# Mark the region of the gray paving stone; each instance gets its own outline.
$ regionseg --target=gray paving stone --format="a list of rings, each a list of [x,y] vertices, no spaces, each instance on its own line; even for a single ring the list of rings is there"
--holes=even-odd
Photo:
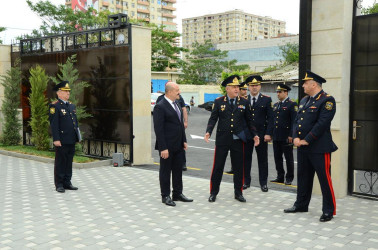
[[[296,194],[274,191],[263,193],[257,188],[248,189],[244,194],[248,203],[237,202],[233,196],[233,184],[223,183],[216,203],[207,203],[209,181],[184,175],[184,194],[195,199],[193,203],[177,202],[177,207],[168,207],[161,203],[158,178],[158,173],[129,167],[121,168],[103,167],[87,169],[74,169],[73,183],[79,187],[79,191],[68,191],[63,194],[56,193],[53,184],[53,166],[48,163],[42,163],[0,155],[0,233],[0,249],[177,249],[341,249],[378,249],[378,202],[351,197],[337,200],[337,216],[330,223],[320,223],[318,220],[321,214],[321,197],[314,196],[308,213],[292,214],[284,214],[283,209],[292,205]]]

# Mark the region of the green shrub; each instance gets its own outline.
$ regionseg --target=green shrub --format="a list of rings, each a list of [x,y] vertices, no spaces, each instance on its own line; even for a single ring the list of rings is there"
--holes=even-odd
[[[5,75],[1,77],[1,83],[4,88],[4,100],[2,106],[2,111],[4,116],[4,120],[2,132],[1,142],[5,145],[18,145],[21,141],[21,136],[19,133],[22,125],[18,117],[18,110],[17,110],[20,106],[20,100],[21,84],[22,76],[20,68],[20,60],[17,60],[14,67],[7,71]]]
[[[32,136],[31,140],[32,142],[38,150],[46,150],[50,147],[48,129],[49,129],[48,112],[48,101],[45,95],[46,90],[49,78],[45,71],[41,66],[38,65],[34,68],[30,69],[30,76],[29,80],[31,85],[31,92],[29,98],[31,110],[31,119],[29,123],[31,127],[32,131]]]

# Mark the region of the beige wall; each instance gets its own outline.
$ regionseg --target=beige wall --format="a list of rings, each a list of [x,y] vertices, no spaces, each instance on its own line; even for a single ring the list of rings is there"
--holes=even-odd
[[[7,72],[5,71],[10,70],[11,66],[11,61],[10,57],[11,47],[10,45],[0,45],[0,76],[2,76]],[[0,135],[2,132],[2,126],[3,118],[2,111],[1,109],[4,96],[4,89],[2,85],[0,83]],[[1,82],[1,78],[0,80]]]
[[[150,107],[151,77],[151,29],[133,25],[131,31],[132,43],[132,72],[133,118],[133,132],[134,136],[133,145],[133,165],[152,164],[153,160],[151,154],[151,111]]]
[[[321,75],[328,81],[322,86],[326,92],[335,97],[337,109],[336,114],[331,126],[334,141],[339,148],[336,152],[332,154],[332,179],[336,197],[345,197],[347,193],[348,159],[349,115],[350,72],[351,66],[351,40],[353,9],[353,1],[339,1],[317,0],[312,2],[312,32],[311,67],[312,71]],[[320,193],[319,183],[316,180],[314,193]]]

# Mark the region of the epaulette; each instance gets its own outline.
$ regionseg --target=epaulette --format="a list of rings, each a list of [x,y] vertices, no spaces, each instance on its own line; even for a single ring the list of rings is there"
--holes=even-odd
[[[320,98],[327,95],[325,92],[321,93],[315,100],[319,100]]]
[[[224,98],[224,101],[227,101],[227,96],[223,96],[219,98],[216,99],[219,99]]]
[[[215,99],[216,100],[220,99],[226,96],[222,96]]]
[[[58,102],[58,100],[55,100],[55,101],[50,104],[57,104]]]
[[[262,96],[270,98],[270,96],[262,94]]]

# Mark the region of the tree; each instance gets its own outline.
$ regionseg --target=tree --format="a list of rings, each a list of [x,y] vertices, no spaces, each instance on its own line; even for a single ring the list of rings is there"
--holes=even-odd
[[[363,8],[361,12],[364,16],[365,15],[371,14],[378,13],[378,3],[376,3],[376,0],[373,5],[367,8]]]
[[[31,127],[32,133],[32,142],[38,150],[48,150],[50,143],[48,129],[49,129],[48,112],[48,101],[45,95],[49,78],[45,71],[41,66],[38,65],[34,68],[30,69],[30,76],[29,80],[31,85],[31,92],[29,98],[31,110],[31,119],[29,123]]]
[[[2,32],[6,30],[6,28],[2,27],[0,27],[0,32]],[[0,38],[0,44],[4,43],[3,42]]]
[[[68,58],[65,64],[58,64],[59,69],[61,73],[58,73],[57,77],[50,77],[51,80],[56,84],[62,81],[68,81],[71,89],[70,94],[70,100],[76,107],[76,113],[78,121],[87,118],[92,116],[85,111],[85,106],[78,106],[79,97],[82,93],[84,89],[90,85],[84,81],[78,81],[79,77],[78,70],[74,67],[74,63],[76,63],[76,54]]]
[[[182,70],[184,74],[179,78],[177,82],[181,84],[195,84],[202,85],[217,81],[221,74],[223,70],[227,68],[229,62],[224,59],[227,57],[227,51],[215,50],[213,45],[210,41],[206,41],[203,45],[196,42],[192,45],[193,49],[186,58],[187,64],[182,64]]]
[[[4,115],[3,134],[1,142],[6,145],[18,145],[21,141],[21,136],[19,133],[22,125],[18,118],[18,109],[20,106],[20,100],[22,73],[20,69],[20,60],[18,59],[10,70],[8,70],[4,76],[0,76],[1,82],[4,88],[4,98],[2,106],[2,110]]]
[[[107,25],[107,16],[112,13],[108,11],[101,11],[99,14],[94,8],[89,8],[88,11],[84,12],[79,11],[75,12],[70,8],[68,8],[64,5],[60,5],[56,6],[47,0],[38,2],[34,4],[29,0],[26,0],[27,3],[30,9],[38,15],[43,21],[42,25],[40,26],[39,30],[33,30],[32,34],[25,36],[28,37],[34,37],[47,36],[56,34],[72,32],[85,29],[90,29],[100,27]]]
[[[165,71],[167,67],[168,69],[177,68],[179,63],[183,63],[179,58],[179,53],[188,51],[182,47],[177,46],[176,42],[181,35],[177,32],[173,31],[169,32],[164,31],[164,26],[148,25],[153,28],[151,35],[152,40],[151,41],[151,52],[152,56],[151,61],[151,71]]]
[[[290,43],[290,42],[286,44],[278,47],[284,59],[284,64],[298,63],[299,61],[299,44],[297,43]]]
[[[86,12],[79,11],[75,11],[62,5],[55,6],[50,1],[41,1],[35,4],[34,4],[29,0],[27,2],[30,9],[38,15],[43,21],[43,23],[38,30],[34,30],[31,34],[24,36],[27,38],[31,38],[71,32],[107,26],[108,19],[108,15],[114,14],[107,10],[98,12],[90,7]],[[177,32],[164,31],[164,26],[158,26],[154,24],[150,24],[144,21],[135,19],[129,19],[130,23],[151,27],[152,29],[151,49],[152,49],[151,67],[153,71],[164,71],[168,68],[172,69],[178,67],[179,57],[180,52],[186,51],[184,48],[177,46],[177,41],[180,36],[181,35]]]

